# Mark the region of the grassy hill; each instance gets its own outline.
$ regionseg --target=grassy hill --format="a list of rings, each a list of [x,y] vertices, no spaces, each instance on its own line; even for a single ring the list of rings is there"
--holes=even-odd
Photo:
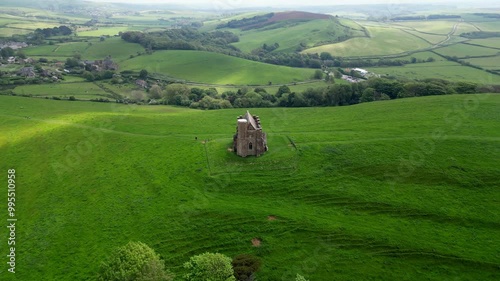
[[[409,51],[422,49],[430,46],[430,44],[422,39],[396,28],[391,28],[367,26],[367,28],[370,34],[370,38],[354,38],[340,43],[330,44],[308,49],[303,52],[308,53],[315,53],[328,52],[335,56],[349,57],[364,56],[379,56],[403,53]]]
[[[364,36],[361,31],[354,31],[343,26],[333,19],[318,19],[306,22],[292,21],[279,22],[259,29],[253,29],[246,31],[241,31],[237,30],[233,31],[240,36],[240,42],[233,44],[244,52],[250,52],[255,49],[261,47],[265,43],[269,45],[277,43],[281,46],[275,52],[295,52],[301,43],[310,48],[323,42],[327,42],[340,41],[339,37]]]
[[[435,61],[437,62],[412,64],[396,67],[368,67],[367,69],[375,73],[382,75],[387,75],[396,77],[402,79],[408,78],[413,79],[423,79],[434,78],[443,79],[451,81],[466,81],[483,85],[500,84],[500,76],[481,70],[461,65],[457,63],[449,61]],[[490,66],[496,60],[491,61],[491,57],[490,60],[485,59],[490,62]],[[483,61],[478,61],[474,60],[475,63],[486,63]]]
[[[211,251],[233,256],[242,253],[251,253],[262,258],[263,266],[258,280],[290,280],[297,272],[312,280],[427,279],[499,280],[500,257],[499,192],[500,95],[457,95],[406,99],[333,108],[255,109],[251,112],[259,115],[268,134],[270,151],[259,158],[239,158],[227,150],[231,143],[236,119],[242,110],[201,111],[161,106],[134,106],[79,102],[67,102],[0,96],[0,157],[1,181],[6,182],[6,170],[16,168],[18,232],[16,279],[21,280],[92,280],[99,263],[114,248],[130,241],[143,241],[155,249],[166,261],[167,267],[178,274],[182,274],[181,264],[193,255]],[[251,241],[254,237],[261,240],[261,247],[253,247]],[[7,194],[3,193],[0,198],[5,203]],[[6,220],[5,211],[0,218]]]
[[[129,70],[138,71],[145,69],[152,73],[158,73],[185,80],[213,84],[228,84],[245,85],[249,84],[258,85],[266,85],[270,82],[277,84],[308,80],[313,76],[314,70],[308,69],[294,68],[261,63],[215,53],[196,51],[158,51],[150,55],[139,56],[124,62],[120,65],[120,70]]]
[[[112,37],[114,38],[109,38],[104,41],[94,40],[89,40],[89,42],[74,42],[25,48],[24,51],[28,56],[43,57],[50,59],[54,57],[71,57],[77,53],[81,54],[82,59],[94,60],[97,59],[102,59],[109,55],[111,55],[114,60],[119,61],[127,59],[132,55],[137,55],[137,52],[143,52],[144,48],[138,44],[125,42],[125,41],[118,37]]]
[[[250,52],[255,49],[262,47],[263,44],[272,45],[278,43],[280,47],[273,52],[295,52],[300,46],[310,48],[318,45],[341,41],[345,40],[352,37],[361,37],[365,35],[360,26],[347,19],[340,20],[330,15],[293,11],[267,14],[260,14],[250,13],[233,17],[219,21],[209,21],[203,30],[216,30],[217,25],[229,25],[222,29],[231,31],[240,37],[240,42],[232,44],[245,52]],[[262,17],[260,21],[252,20],[248,20],[257,17]],[[231,25],[231,21],[236,23]]]

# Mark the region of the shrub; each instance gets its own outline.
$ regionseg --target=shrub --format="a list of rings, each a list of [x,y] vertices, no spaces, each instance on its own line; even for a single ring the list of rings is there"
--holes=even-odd
[[[114,281],[131,280],[154,280],[169,281],[173,280],[173,275],[164,269],[164,263],[155,252],[155,251],[142,242],[129,242],[126,246],[120,247],[111,254],[107,261],[102,263],[99,271],[98,280]]]
[[[237,256],[233,259],[232,264],[235,278],[240,281],[244,281],[253,280],[255,272],[259,270],[261,266],[261,262],[259,258],[255,256],[247,254],[242,254]]]

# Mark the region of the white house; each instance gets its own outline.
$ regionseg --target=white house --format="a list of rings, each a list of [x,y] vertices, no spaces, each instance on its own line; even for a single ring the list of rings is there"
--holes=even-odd
[[[362,75],[364,76],[368,74],[368,71],[364,69],[358,68],[354,68],[353,70],[358,72]]]

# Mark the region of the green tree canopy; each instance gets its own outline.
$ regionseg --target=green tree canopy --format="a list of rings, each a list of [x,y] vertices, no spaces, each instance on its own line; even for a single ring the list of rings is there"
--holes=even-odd
[[[139,74],[139,77],[143,79],[146,79],[148,75],[148,71],[146,69],[142,69]]]
[[[206,253],[191,257],[189,261],[184,264],[184,268],[190,272],[185,275],[185,280],[190,281],[236,281],[231,263],[232,259],[222,254],[218,253]]]
[[[126,245],[118,248],[109,256],[107,260],[100,265],[98,280],[115,281],[133,280],[136,281],[156,280],[161,281],[169,281],[173,280],[173,275],[164,269],[164,263],[155,252],[155,251],[142,242],[130,242]]]
[[[11,56],[14,56],[15,52],[12,48],[8,47],[7,47],[0,49],[0,56],[4,58],[5,59]]]
[[[176,83],[172,83],[174,84],[169,84],[166,88],[164,92],[164,97],[168,104],[175,104],[175,101],[183,100],[188,99],[188,98],[191,93],[191,91],[187,85]]]
[[[259,270],[261,266],[261,262],[259,258],[255,256],[247,254],[240,254],[233,259],[232,264],[234,270],[234,274],[237,280],[242,281],[247,281],[252,279],[255,273]]]
[[[160,86],[158,85],[153,85],[149,90],[149,97],[153,99],[159,99],[163,96],[163,92]]]

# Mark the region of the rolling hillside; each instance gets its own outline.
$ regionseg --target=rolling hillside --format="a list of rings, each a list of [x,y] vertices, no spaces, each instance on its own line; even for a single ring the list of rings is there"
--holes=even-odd
[[[208,251],[222,253],[232,257],[241,253],[255,254],[262,259],[263,266],[257,277],[261,280],[290,280],[297,272],[312,280],[390,279],[427,280],[459,279],[476,280],[498,280],[500,237],[499,180],[500,136],[499,117],[500,95],[455,95],[406,99],[370,103],[347,107],[253,109],[252,113],[259,115],[268,134],[270,152],[258,158],[239,158],[227,150],[231,145],[237,116],[245,112],[238,110],[202,111],[162,106],[134,106],[80,102],[68,102],[0,96],[0,140],[1,170],[16,169],[18,232],[16,279],[21,280],[93,280],[100,262],[116,247],[131,241],[142,241],[154,248],[166,261],[167,267],[180,276],[183,272],[181,266],[190,256]],[[252,246],[252,239],[260,239],[261,247]],[[0,200],[7,201],[7,193],[2,193]],[[0,177],[3,182],[7,181],[5,171]],[[5,211],[0,218],[6,220]]]
[[[342,41],[354,37],[366,36],[360,27],[354,28],[348,24],[351,21],[345,19],[343,24],[336,18],[329,15],[295,11],[285,12],[273,13],[265,15],[257,15],[251,14],[247,17],[234,19],[226,23],[220,24],[218,28],[224,27],[223,29],[232,31],[240,37],[240,42],[232,44],[245,52],[249,52],[260,47],[264,44],[272,45],[278,42],[279,46],[274,52],[294,52],[299,48],[309,48],[319,45]]]
[[[270,82],[277,84],[288,83],[299,81],[310,80],[313,75],[314,71],[310,69],[294,68],[261,63],[215,53],[196,51],[158,51],[150,55],[139,56],[124,62],[120,65],[122,70],[129,70],[138,71],[145,69],[152,73],[157,73],[168,76],[189,81],[214,84],[259,85],[266,85]]]
[[[305,50],[304,53],[315,53],[328,52],[335,56],[350,57],[379,56],[404,53],[408,51],[422,49],[430,46],[430,44],[424,40],[413,35],[396,28],[374,27],[367,27],[370,34],[370,38],[355,38],[339,43],[325,45]]]
[[[83,59],[94,60],[99,59],[103,59],[110,54],[115,61],[121,61],[127,59],[132,55],[137,55],[138,52],[144,52],[144,48],[137,44],[126,42],[120,38],[115,37],[113,38],[109,38],[102,42],[97,39],[86,42],[74,42],[25,48],[24,52],[29,56],[38,57],[44,57],[49,59],[56,58],[72,57],[76,54],[80,54]]]

